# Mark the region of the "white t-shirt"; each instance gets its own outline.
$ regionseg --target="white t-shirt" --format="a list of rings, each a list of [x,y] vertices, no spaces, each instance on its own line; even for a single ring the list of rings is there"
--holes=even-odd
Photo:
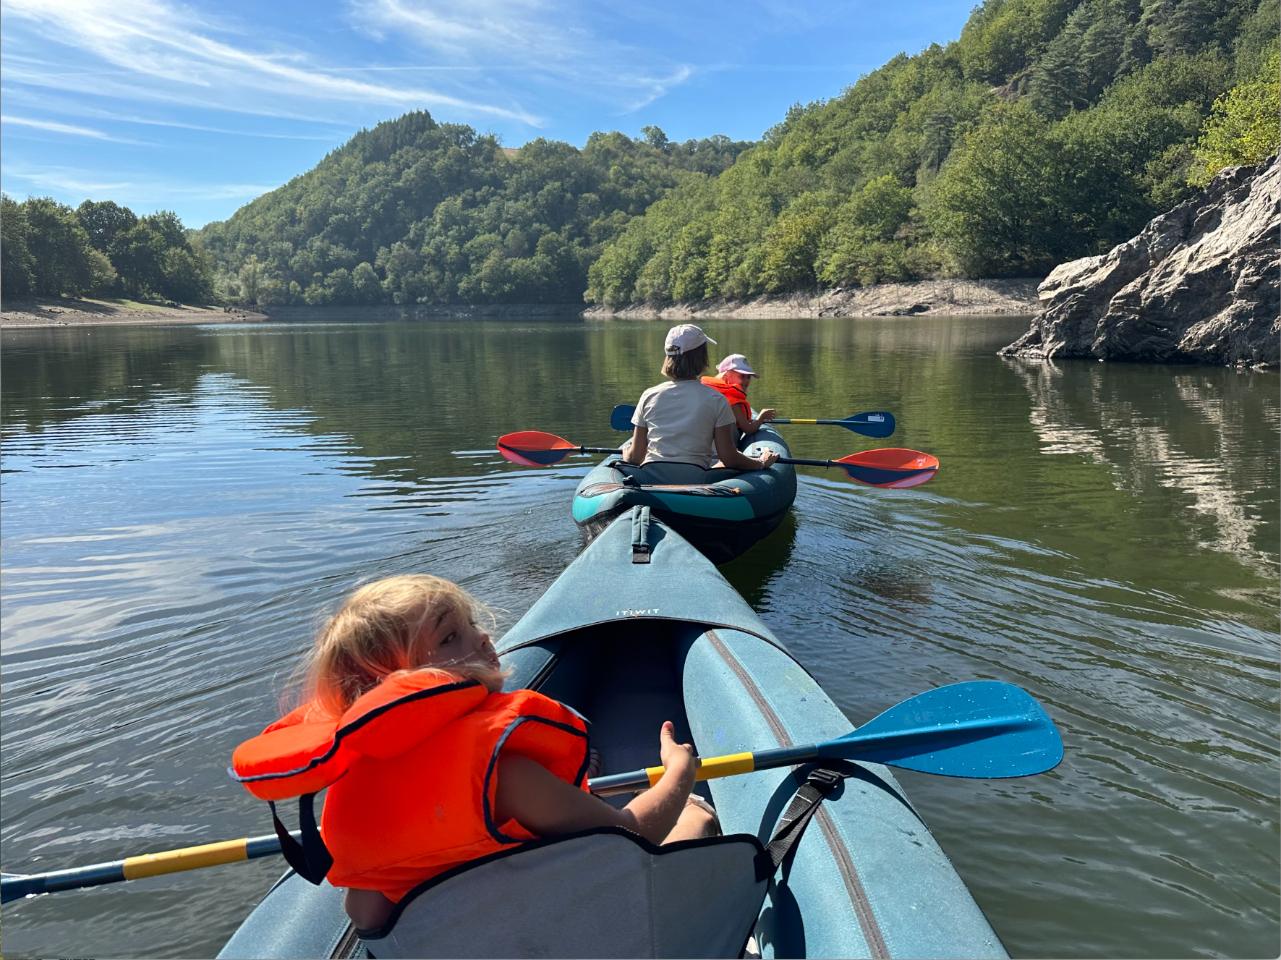
[[[645,427],[648,432],[648,444],[645,461],[674,461],[695,464],[707,470],[716,462],[713,436],[715,428],[735,424],[735,416],[722,393],[695,380],[668,381],[646,390],[641,396],[632,419],[632,425]]]

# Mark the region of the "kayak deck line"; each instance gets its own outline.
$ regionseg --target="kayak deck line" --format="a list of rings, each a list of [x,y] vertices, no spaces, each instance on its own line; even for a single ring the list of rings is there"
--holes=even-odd
[[[815,816],[827,846],[842,878],[849,901],[859,921],[864,939],[874,960],[888,960],[890,955],[865,888],[837,830],[827,806],[822,805]],[[715,631],[709,631],[706,635],[716,653],[738,680],[761,715],[777,738],[780,749],[789,749],[796,746],[782,721],[750,674]]]

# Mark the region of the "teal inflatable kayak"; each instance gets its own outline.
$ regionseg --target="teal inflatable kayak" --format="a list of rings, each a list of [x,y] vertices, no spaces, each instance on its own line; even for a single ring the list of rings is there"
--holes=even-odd
[[[796,497],[796,472],[792,464],[776,463],[766,470],[739,472],[722,469],[706,470],[691,464],[659,463],[639,467],[623,464],[617,455],[609,456],[589,472],[576,489],[572,505],[572,515],[589,540],[601,533],[616,517],[636,506],[646,506],[717,565],[735,558],[777,528]],[[782,437],[767,425],[741,440],[738,447],[751,457],[770,449],[786,458],[791,453]]]
[[[658,848],[608,832],[532,843],[430,881],[422,895],[423,908],[442,911],[435,920],[415,914],[420,899],[411,900],[390,931],[360,932],[352,929],[341,907],[342,892],[286,873],[218,954],[230,958],[445,956],[740,956],[745,948],[764,957],[1004,957],[1003,947],[952,865],[885,766],[859,763],[824,802],[779,871],[751,872],[804,779],[802,770],[784,767],[713,780],[698,788],[714,802],[725,837]],[[511,689],[524,686],[540,690],[584,713],[606,774],[655,765],[659,724],[670,719],[703,757],[821,742],[848,733],[851,723],[712,565],[669,527],[638,509],[612,523],[570,566],[498,644]],[[652,933],[675,932],[687,939],[639,949],[629,937],[648,910],[667,921],[640,924]],[[746,910],[747,921],[719,942],[706,927],[713,918]],[[647,871],[657,869],[666,879],[655,884]]]

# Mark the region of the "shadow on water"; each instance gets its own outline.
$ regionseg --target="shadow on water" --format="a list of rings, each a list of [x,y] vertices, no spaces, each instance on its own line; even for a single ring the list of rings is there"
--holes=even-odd
[[[759,614],[768,610],[770,605],[769,588],[771,582],[786,566],[791,557],[796,539],[797,522],[794,509],[787,512],[777,528],[763,540],[759,541],[744,555],[719,567],[719,571],[738,591]]]

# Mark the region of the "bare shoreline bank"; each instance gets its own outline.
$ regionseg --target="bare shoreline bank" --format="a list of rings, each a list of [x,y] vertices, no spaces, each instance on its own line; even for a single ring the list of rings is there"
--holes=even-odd
[[[240,308],[183,305],[174,307],[128,301],[68,299],[41,299],[6,302],[0,310],[0,329],[116,325],[166,325],[259,322],[269,319],[267,314]]]
[[[771,319],[833,317],[1027,315],[1037,311],[1039,277],[992,280],[929,280],[906,283],[881,284],[863,288],[837,289],[812,293],[794,293],[735,300],[724,299],[674,304],[636,304],[623,307],[592,306],[582,311],[585,318],[651,319],[681,321],[715,318],[742,319]]]
[[[5,303],[0,310],[0,329],[110,325],[172,325],[187,324],[281,322],[331,316],[356,311],[371,319],[514,319],[576,315],[589,320],[610,319],[683,321],[715,318],[738,319],[774,319],[830,317],[1026,315],[1037,311],[1037,278],[991,280],[938,280],[876,285],[871,287],[766,296],[745,300],[720,300],[671,304],[635,304],[617,308],[571,304],[420,305],[403,307],[388,305],[307,307],[291,306],[269,307],[256,311],[238,307],[198,306],[168,306],[116,300],[41,299]]]

